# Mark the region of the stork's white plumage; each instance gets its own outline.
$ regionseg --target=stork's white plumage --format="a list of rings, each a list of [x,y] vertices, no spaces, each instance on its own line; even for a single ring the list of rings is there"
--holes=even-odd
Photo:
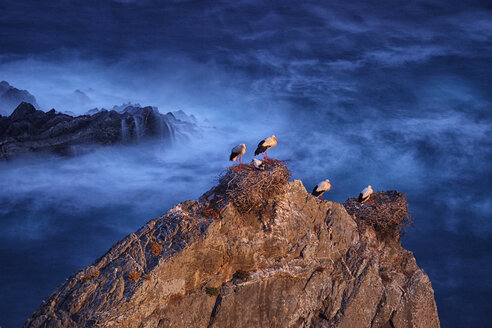
[[[359,203],[360,202],[364,202],[369,199],[369,198],[373,192],[372,186],[370,185],[368,186],[362,190],[358,198]]]
[[[255,158],[254,157],[252,161],[254,166],[254,167],[259,170],[264,170],[265,168],[265,164],[263,163],[264,162]]]
[[[237,161],[239,166],[239,171],[241,168],[241,157],[245,154],[246,150],[246,148],[245,144],[239,144],[232,149],[230,157],[230,161]]]
[[[273,136],[266,138],[259,143],[257,148],[255,151],[255,156],[260,154],[264,152],[264,158],[265,162],[268,161],[267,152],[267,150],[271,148],[276,146],[278,143],[277,139],[276,139],[275,135],[271,135]]]
[[[323,193],[332,189],[332,186],[329,180],[327,179],[323,181],[322,181],[315,186],[311,195],[318,196],[319,196],[321,200],[322,198]]]

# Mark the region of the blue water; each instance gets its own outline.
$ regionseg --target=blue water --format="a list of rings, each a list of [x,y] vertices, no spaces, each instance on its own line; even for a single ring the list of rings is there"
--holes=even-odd
[[[24,0],[0,2],[0,79],[33,93],[42,109],[70,110],[79,113],[94,107],[107,107],[129,101],[158,107],[163,112],[181,109],[196,116],[204,125],[217,127],[186,143],[171,148],[139,146],[131,148],[104,148],[90,154],[68,159],[41,156],[0,163],[0,326],[17,328],[51,291],[69,275],[103,254],[113,243],[183,200],[196,198],[215,183],[218,173],[228,165],[227,154],[235,144],[246,143],[250,155],[260,139],[275,133],[280,144],[270,154],[286,160],[295,178],[301,178],[308,189],[321,180],[329,177],[335,189],[326,197],[342,202],[370,183],[376,190],[397,189],[407,194],[415,224],[403,241],[432,280],[442,327],[490,327],[492,285],[491,270],[492,227],[490,191],[492,187],[492,14],[489,1],[380,1],[375,5],[364,1],[312,1],[291,3],[283,1],[179,1],[89,0],[81,2]],[[81,90],[88,97],[74,97],[75,90]]]
[[[3,261],[0,276],[0,319],[5,327],[18,327],[42,301],[48,295],[71,274],[95,260],[113,244],[148,221],[163,214],[176,203],[189,199],[196,199],[217,181],[217,176],[228,164],[228,151],[234,145],[227,139],[236,137],[245,141],[249,151],[244,160],[249,161],[257,140],[245,135],[231,135],[226,131],[170,148],[157,146],[109,147],[76,158],[62,158],[42,156],[0,163],[0,217],[3,227],[3,236],[0,242],[0,257]],[[319,180],[329,177],[335,188],[325,198],[341,202],[357,193],[370,182],[376,190],[396,189],[407,193],[416,228],[409,230],[402,244],[415,253],[418,264],[429,274],[435,290],[442,326],[487,326],[489,306],[487,301],[492,289],[489,276],[491,263],[491,243],[490,202],[482,192],[490,181],[475,174],[465,175],[471,167],[450,170],[435,164],[427,166],[419,160],[420,147],[413,148],[380,138],[364,140],[357,136],[318,132],[305,132],[305,136],[317,141],[316,146],[296,141],[299,132],[294,128],[278,128],[279,145],[270,152],[273,156],[286,159],[295,179],[301,179],[309,191]],[[451,161],[459,163],[458,159],[436,157],[432,163]],[[476,170],[486,163],[478,160]],[[484,148],[483,156],[490,156]]]

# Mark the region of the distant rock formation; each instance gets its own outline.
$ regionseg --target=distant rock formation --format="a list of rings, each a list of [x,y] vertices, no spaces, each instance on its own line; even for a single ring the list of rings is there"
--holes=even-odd
[[[39,108],[39,107],[34,96],[27,91],[18,89],[12,86],[6,81],[0,81],[0,114],[8,114],[22,102],[26,102],[31,103],[34,107]]]
[[[193,115],[187,115],[183,110],[179,110],[171,113],[173,113],[173,114],[178,120],[185,121],[193,123],[197,123],[198,122],[195,116]]]
[[[90,107],[94,102],[85,92],[79,89],[75,89],[70,95],[66,96],[66,103],[71,104],[72,104],[73,108],[76,108],[80,110],[81,108],[85,109]],[[70,115],[72,115],[71,113],[65,112],[66,113]]]
[[[118,112],[121,112],[128,107],[143,107],[138,103],[133,104],[130,102],[126,103],[121,104],[123,105],[114,105],[112,108],[112,110],[114,110]]]
[[[172,114],[174,118],[178,120],[183,122],[187,122],[195,124],[198,124],[198,121],[194,115],[190,115],[186,114],[183,110],[178,110],[176,111],[166,113],[168,114]],[[114,105],[111,110],[121,113],[129,112],[133,112],[137,109],[143,107],[137,103],[133,104],[130,102],[119,105]],[[84,115],[93,115],[101,111],[108,110],[104,108],[96,108],[89,109]],[[154,106],[151,107],[158,112],[158,108]]]
[[[72,116],[57,112],[53,109],[47,112],[36,110],[31,103],[22,102],[9,117],[0,117],[0,159],[6,159],[14,156],[31,152],[47,151],[65,155],[75,154],[80,151],[98,145],[108,145],[118,143],[129,144],[151,139],[169,142],[187,138],[197,132],[199,128],[194,124],[176,119],[172,113],[161,115],[155,107],[138,107],[128,106],[121,112],[102,110],[90,115]]]
[[[126,327],[130,328],[199,327],[334,327],[357,328],[361,327],[401,328],[405,327],[434,328],[440,326],[432,287],[428,277],[417,265],[412,253],[401,246],[398,234],[381,235],[382,226],[376,230],[355,215],[350,216],[341,204],[317,199],[309,194],[299,180],[288,182],[284,171],[277,175],[275,170],[286,170],[283,164],[269,162],[264,171],[256,171],[249,163],[240,174],[230,170],[225,180],[202,196],[199,201],[187,201],[176,206],[163,216],[151,221],[113,246],[108,252],[89,266],[70,277],[55,291],[25,323],[24,328],[45,327]],[[384,215],[390,214],[391,207],[385,207],[379,200],[390,199],[380,192],[371,214],[384,207]],[[250,203],[255,199],[261,202],[259,208]],[[357,204],[358,209],[373,204]]]
[[[73,93],[73,97],[75,101],[83,103],[88,103],[92,101],[88,95],[82,91],[78,89],[75,89]]]

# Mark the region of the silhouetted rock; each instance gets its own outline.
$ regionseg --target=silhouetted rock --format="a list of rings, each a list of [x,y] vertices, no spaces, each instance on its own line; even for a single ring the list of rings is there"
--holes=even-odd
[[[124,143],[129,144],[146,140],[156,139],[167,142],[171,142],[177,139],[184,138],[198,131],[196,125],[187,122],[183,122],[167,115],[161,115],[155,107],[128,107],[122,112],[102,110],[90,115],[73,116],[62,113],[58,113],[53,109],[48,112],[36,110],[32,104],[22,102],[9,117],[0,117],[0,158],[8,158],[25,153],[43,151],[54,152],[65,155],[76,153],[82,148],[90,147],[96,145],[108,145],[118,143]]]
[[[24,327],[310,327],[412,327],[439,328],[439,320],[431,284],[427,276],[417,265],[412,253],[402,248],[399,240],[379,239],[372,225],[359,230],[357,217],[351,217],[340,203],[319,200],[308,193],[299,180],[279,184],[277,193],[269,193],[258,210],[251,212],[235,206],[234,194],[230,189],[256,172],[253,168],[221,179],[221,184],[204,194],[199,201],[187,201],[176,206],[163,216],[151,221],[113,246],[105,255],[64,282],[25,323]],[[265,171],[260,172],[266,180],[269,173],[282,167],[268,162]],[[254,182],[250,187],[252,192],[263,193]]]
[[[15,108],[22,102],[27,102],[32,104],[36,107],[39,107],[36,102],[35,97],[25,90],[21,90],[16,88],[12,86],[6,81],[0,81],[0,114],[6,114],[11,112]]]
[[[12,114],[9,117],[12,122],[14,122],[22,120],[31,120],[36,112],[36,111],[35,107],[31,104],[30,103],[22,102],[23,103],[19,104]]]

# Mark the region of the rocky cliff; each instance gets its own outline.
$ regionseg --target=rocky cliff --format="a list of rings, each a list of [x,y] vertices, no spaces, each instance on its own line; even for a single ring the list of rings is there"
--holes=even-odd
[[[0,114],[10,113],[12,110],[14,108],[23,102],[27,102],[32,104],[38,108],[35,97],[26,90],[21,90],[12,86],[6,81],[0,81]]]
[[[289,182],[286,166],[273,161],[264,171],[256,171],[250,166],[238,173],[230,169],[217,186],[203,195],[198,201],[188,201],[177,205],[163,216],[151,221],[113,246],[105,255],[64,282],[25,323],[24,327],[323,327],[440,327],[431,281],[417,265],[411,252],[402,248],[397,229],[390,234],[383,234],[365,219],[349,214],[342,204],[328,201],[321,201],[307,193],[300,180]],[[386,215],[391,208],[382,203],[389,200],[386,193],[380,193],[373,204],[357,204],[355,208],[373,207],[372,215],[383,207]]]
[[[133,143],[145,140],[156,139],[163,141],[172,141],[178,138],[184,138],[198,131],[197,126],[193,123],[176,119],[172,113],[162,114],[154,107],[143,107],[127,106],[121,112],[104,110],[96,111],[91,115],[73,116],[57,112],[53,109],[47,112],[38,110],[30,103],[23,102],[7,117],[0,116],[0,159],[5,159],[24,153],[44,151],[53,152],[64,155],[73,154],[96,145],[105,145],[119,143]]]

